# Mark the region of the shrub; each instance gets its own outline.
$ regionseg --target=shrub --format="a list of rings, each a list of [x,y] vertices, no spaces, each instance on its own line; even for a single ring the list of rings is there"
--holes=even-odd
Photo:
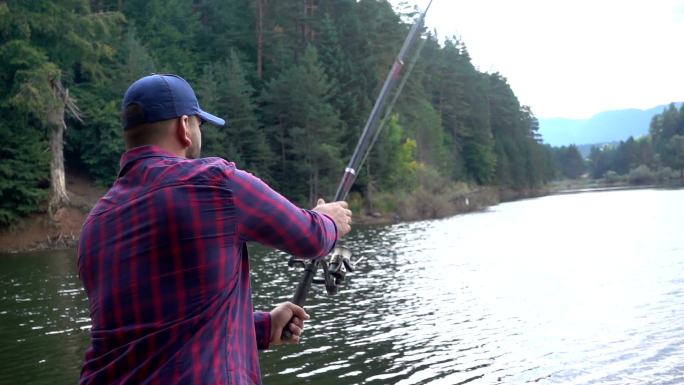
[[[364,201],[362,195],[358,192],[355,191],[348,194],[347,201],[349,205],[349,209],[354,213],[362,213],[364,205]]]
[[[641,165],[631,170],[628,175],[628,179],[630,184],[639,185],[653,184],[656,179],[655,174],[645,165]]]
[[[670,167],[663,167],[658,170],[655,174],[656,179],[658,183],[664,184],[668,184],[672,180],[676,178],[677,176]]]
[[[447,179],[439,174],[439,173],[434,167],[428,166],[417,168],[416,173],[416,179],[417,179],[419,188],[421,187],[429,192],[434,193],[439,193],[443,192],[449,183]]]
[[[610,170],[605,173],[603,177],[606,183],[611,185],[616,184],[622,181],[623,178],[618,174],[614,171]]]

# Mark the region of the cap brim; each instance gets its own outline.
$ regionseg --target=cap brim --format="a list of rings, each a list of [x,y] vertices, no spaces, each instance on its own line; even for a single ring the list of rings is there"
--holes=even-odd
[[[199,115],[202,120],[213,124],[219,126],[224,126],[226,122],[225,121],[225,120],[201,110],[200,110],[198,115]]]

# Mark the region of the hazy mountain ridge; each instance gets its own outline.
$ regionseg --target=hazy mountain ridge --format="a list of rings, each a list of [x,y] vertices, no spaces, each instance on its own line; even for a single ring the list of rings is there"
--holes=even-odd
[[[631,136],[636,137],[648,134],[649,126],[653,116],[662,112],[670,104],[665,104],[645,110],[635,109],[629,109],[606,111],[597,114],[588,119],[544,118],[539,119],[540,130],[539,131],[543,138],[544,142],[556,146],[575,144],[579,145],[610,142],[626,140]],[[681,106],[683,102],[676,102],[677,109]]]

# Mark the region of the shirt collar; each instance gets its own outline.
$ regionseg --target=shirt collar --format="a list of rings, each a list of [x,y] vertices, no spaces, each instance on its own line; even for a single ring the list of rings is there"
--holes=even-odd
[[[122,177],[130,168],[135,162],[141,159],[154,157],[175,158],[179,158],[179,156],[154,145],[143,145],[145,146],[136,147],[125,152],[120,159],[120,169],[118,177]]]

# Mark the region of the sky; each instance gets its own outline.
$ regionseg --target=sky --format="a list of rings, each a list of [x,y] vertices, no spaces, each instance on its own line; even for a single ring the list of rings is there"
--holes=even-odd
[[[529,105],[536,116],[542,118],[558,117],[584,119],[602,111],[629,108],[646,109],[676,101],[684,101],[684,0],[433,0],[427,19],[428,28],[435,30],[440,39],[454,35],[465,43],[474,65],[482,72],[498,72],[506,78],[522,104]],[[429,0],[389,0],[396,8],[402,2],[416,5],[423,10]]]

